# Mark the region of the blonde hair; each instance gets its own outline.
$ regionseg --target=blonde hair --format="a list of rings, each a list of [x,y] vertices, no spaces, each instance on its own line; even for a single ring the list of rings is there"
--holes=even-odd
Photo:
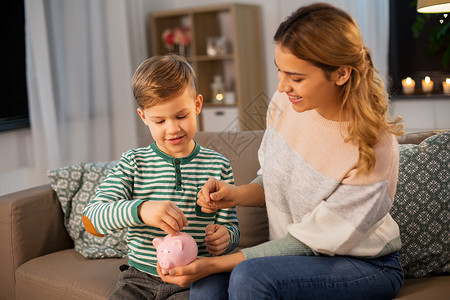
[[[288,49],[297,57],[315,65],[323,70],[328,79],[332,78],[330,74],[341,66],[349,66],[352,70],[349,80],[343,86],[340,92],[339,98],[341,102],[340,111],[348,114],[350,119],[348,130],[348,136],[344,138],[346,142],[354,142],[358,144],[359,153],[358,166],[358,173],[367,174],[375,167],[375,154],[373,148],[378,141],[380,135],[384,130],[397,135],[402,135],[402,126],[398,124],[401,118],[389,123],[386,117],[388,105],[386,92],[382,80],[373,64],[369,50],[365,46],[359,29],[354,20],[344,11],[331,5],[323,3],[316,3],[308,6],[301,7],[281,23],[274,37],[275,42]]]
[[[163,56],[154,56],[143,61],[134,73],[132,80],[132,86],[134,97],[139,107],[148,107],[153,106],[161,101],[169,99],[177,96],[184,92],[185,88],[190,86],[194,97],[197,93],[195,83],[196,79],[195,72],[185,58],[174,54],[168,54]]]

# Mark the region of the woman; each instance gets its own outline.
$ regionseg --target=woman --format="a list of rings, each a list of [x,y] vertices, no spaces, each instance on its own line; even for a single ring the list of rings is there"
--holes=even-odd
[[[394,134],[401,135],[401,127],[386,120],[387,102],[383,84],[372,63],[370,55],[363,42],[360,31],[352,18],[346,12],[327,4],[317,3],[298,9],[280,25],[275,35],[275,64],[278,69],[278,90],[272,98],[267,117],[267,127],[259,152],[261,168],[256,179],[252,183],[236,187],[216,180],[209,180],[199,193],[198,202],[206,213],[234,205],[249,206],[266,206],[269,220],[270,238],[269,242],[226,256],[198,259],[188,266],[175,268],[163,280],[181,285],[191,285],[191,299],[287,299],[393,299],[402,287],[403,275],[397,251],[401,246],[398,226],[389,214],[395,191],[398,172],[398,147]]]

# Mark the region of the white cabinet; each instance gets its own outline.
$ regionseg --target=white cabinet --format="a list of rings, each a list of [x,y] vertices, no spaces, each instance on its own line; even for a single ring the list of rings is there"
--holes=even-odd
[[[209,106],[203,108],[202,113],[202,127],[207,131],[215,132],[232,131],[236,131],[239,122],[238,115],[238,108],[234,106],[226,107],[219,107]]]

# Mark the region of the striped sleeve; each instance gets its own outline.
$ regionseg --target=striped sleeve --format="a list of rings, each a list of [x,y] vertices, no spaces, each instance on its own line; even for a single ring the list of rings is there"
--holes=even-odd
[[[133,172],[136,163],[130,151],[123,154],[118,164],[110,171],[108,175],[98,188],[94,197],[84,210],[83,214],[92,224],[97,232],[101,234],[107,234],[116,232],[128,227],[143,224],[138,215],[138,207],[144,200],[132,200],[134,175]]]
[[[240,238],[239,224],[237,218],[236,211],[236,207],[225,209],[221,209],[218,211],[216,223],[223,225],[227,228],[230,238],[228,247],[225,253],[228,253],[234,249],[239,244]],[[227,161],[223,169],[221,176],[221,180],[225,182],[230,184],[234,184],[234,179],[231,164]]]

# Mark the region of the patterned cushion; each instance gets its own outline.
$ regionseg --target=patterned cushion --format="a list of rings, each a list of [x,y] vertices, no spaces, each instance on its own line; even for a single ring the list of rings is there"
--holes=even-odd
[[[400,254],[406,278],[423,277],[450,271],[449,218],[449,193],[450,175],[449,171],[450,155],[450,130],[427,138],[418,145],[400,145],[400,165],[398,182],[394,205],[390,213],[399,225],[403,245]]]
[[[85,207],[93,197],[98,186],[106,176],[111,168],[117,164],[117,160],[113,162],[89,163],[79,163],[75,165],[48,171],[48,176],[53,189],[56,191],[64,213],[64,223],[69,234],[73,240],[75,245],[75,250],[82,254],[85,258],[100,258],[125,257],[127,253],[126,237],[127,231],[123,230],[117,233],[107,235],[104,237],[96,237],[86,232],[82,223],[81,215]]]

